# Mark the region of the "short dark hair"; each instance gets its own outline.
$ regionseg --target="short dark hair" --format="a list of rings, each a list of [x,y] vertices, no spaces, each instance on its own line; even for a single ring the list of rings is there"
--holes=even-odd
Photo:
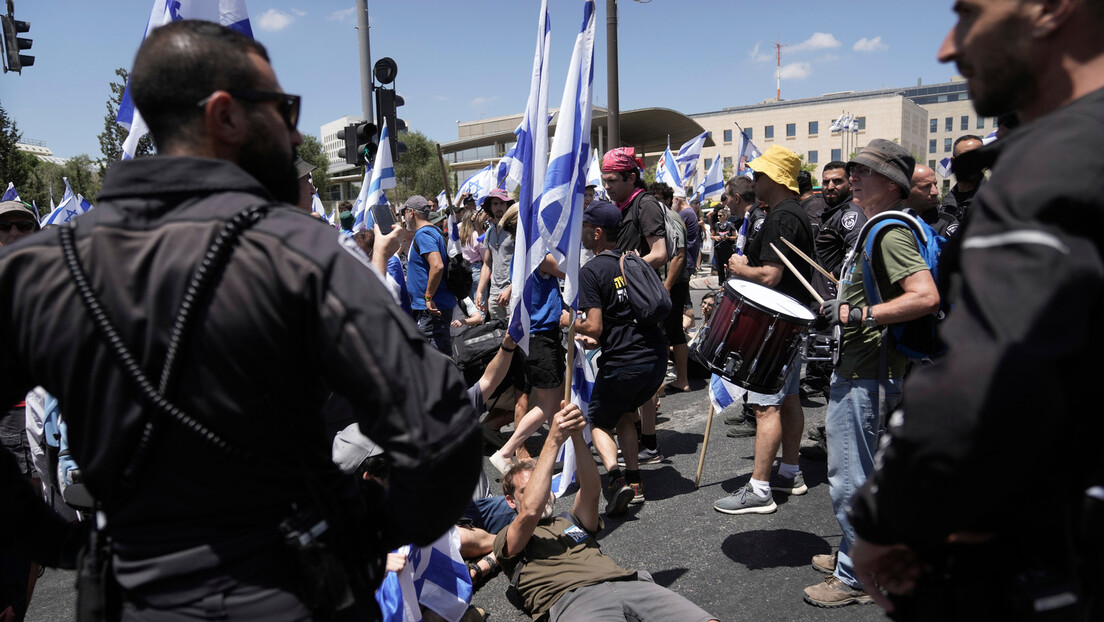
[[[710,291],[703,296],[702,301],[709,300],[716,302],[717,292]]]
[[[736,194],[740,196],[743,201],[750,204],[756,200],[756,195],[753,181],[745,176],[741,175],[729,179],[726,183],[726,187],[730,194]]]
[[[846,163],[842,161],[838,160],[834,160],[827,163],[822,169],[822,173],[831,170],[842,169],[846,171]]]
[[[961,143],[968,140],[975,140],[979,142],[983,142],[983,139],[979,136],[971,134],[967,134],[957,138],[954,142],[952,148],[952,155],[954,149]]]
[[[337,208],[339,213],[343,211],[349,211],[353,208],[353,203],[347,200],[345,200],[338,203]]]
[[[212,22],[197,20],[183,20],[169,23],[151,32],[138,50],[130,77],[130,89],[134,102],[148,126],[159,151],[177,142],[186,141],[195,135],[197,122],[203,117],[203,109],[197,103],[217,90],[248,89],[257,86],[259,75],[248,53],[255,53],[267,62],[269,58],[263,45],[231,29]]]
[[[797,175],[797,179],[799,194],[803,194],[812,190],[813,187],[811,175],[808,171],[801,170]]]
[[[674,199],[674,191],[668,184],[661,182],[653,182],[648,188],[648,190],[652,195],[665,201]]]
[[[621,175],[622,181],[628,181],[630,175],[635,173],[636,177],[634,184],[634,187],[644,189],[648,189],[643,179],[639,169],[635,169],[628,171],[615,171]]]
[[[526,471],[533,471],[536,466],[536,461],[531,458],[524,459],[512,465],[506,470],[501,479],[501,485],[504,496],[512,496],[516,493],[515,476],[521,472]]]

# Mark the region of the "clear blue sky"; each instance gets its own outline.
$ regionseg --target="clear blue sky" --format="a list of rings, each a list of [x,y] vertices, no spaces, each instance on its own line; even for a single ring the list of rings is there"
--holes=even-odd
[[[755,103],[775,95],[775,41],[784,42],[782,96],[788,100],[845,90],[865,90],[949,81],[955,68],[935,61],[936,50],[954,21],[950,0],[927,2],[867,0],[833,3],[794,1],[752,3],[729,0],[619,0],[620,101],[622,110],[665,106],[689,114]],[[390,55],[399,64],[397,87],[407,103],[399,112],[411,127],[442,143],[457,139],[456,121],[519,113],[527,100],[540,0],[369,0],[372,59]],[[15,17],[30,22],[35,66],[0,76],[0,101],[26,138],[41,140],[62,158],[84,153],[100,158],[98,139],[115,67],[131,65],[154,1],[148,0],[81,2],[66,0],[15,0]],[[300,130],[318,136],[322,124],[347,114],[360,115],[359,64],[354,0],[246,0],[255,37],[267,47],[284,90],[304,96]],[[550,107],[558,107],[573,43],[582,17],[582,0],[549,0],[552,35]],[[594,104],[606,105],[606,0],[598,0]]]

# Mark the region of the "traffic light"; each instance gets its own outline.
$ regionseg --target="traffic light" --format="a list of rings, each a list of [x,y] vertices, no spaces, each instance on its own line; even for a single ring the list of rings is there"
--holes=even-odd
[[[368,121],[356,124],[351,124],[338,131],[337,137],[345,141],[345,147],[338,150],[338,156],[344,159],[346,163],[354,165],[364,165],[374,160],[378,145],[377,127]]]
[[[404,120],[397,118],[397,108],[405,103],[402,97],[396,93],[394,89],[386,89],[378,86],[376,90],[377,108],[377,123],[381,128],[386,120],[390,142],[392,159],[407,151],[406,145],[398,140],[398,133],[407,130],[407,125]]]
[[[9,15],[0,15],[2,26],[4,45],[5,72],[12,71],[21,73],[21,68],[34,65],[34,56],[20,54],[20,51],[31,49],[33,39],[17,37],[18,33],[25,33],[29,31],[30,26],[29,22],[14,20],[9,11]]]

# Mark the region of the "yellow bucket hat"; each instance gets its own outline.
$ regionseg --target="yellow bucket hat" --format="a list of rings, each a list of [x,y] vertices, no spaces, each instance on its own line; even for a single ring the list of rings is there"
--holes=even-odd
[[[773,145],[759,157],[746,164],[755,172],[764,173],[772,180],[790,189],[795,193],[799,192],[797,176],[801,169],[800,159],[794,152],[778,145]]]

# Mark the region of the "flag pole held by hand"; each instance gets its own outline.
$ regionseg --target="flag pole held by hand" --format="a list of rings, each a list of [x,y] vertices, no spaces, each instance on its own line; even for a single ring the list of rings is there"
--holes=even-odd
[[[436,143],[437,152],[443,180],[444,184],[444,190],[446,198],[446,202],[448,206],[452,207],[452,201],[449,184],[447,171],[443,155],[442,149],[439,143]]]

